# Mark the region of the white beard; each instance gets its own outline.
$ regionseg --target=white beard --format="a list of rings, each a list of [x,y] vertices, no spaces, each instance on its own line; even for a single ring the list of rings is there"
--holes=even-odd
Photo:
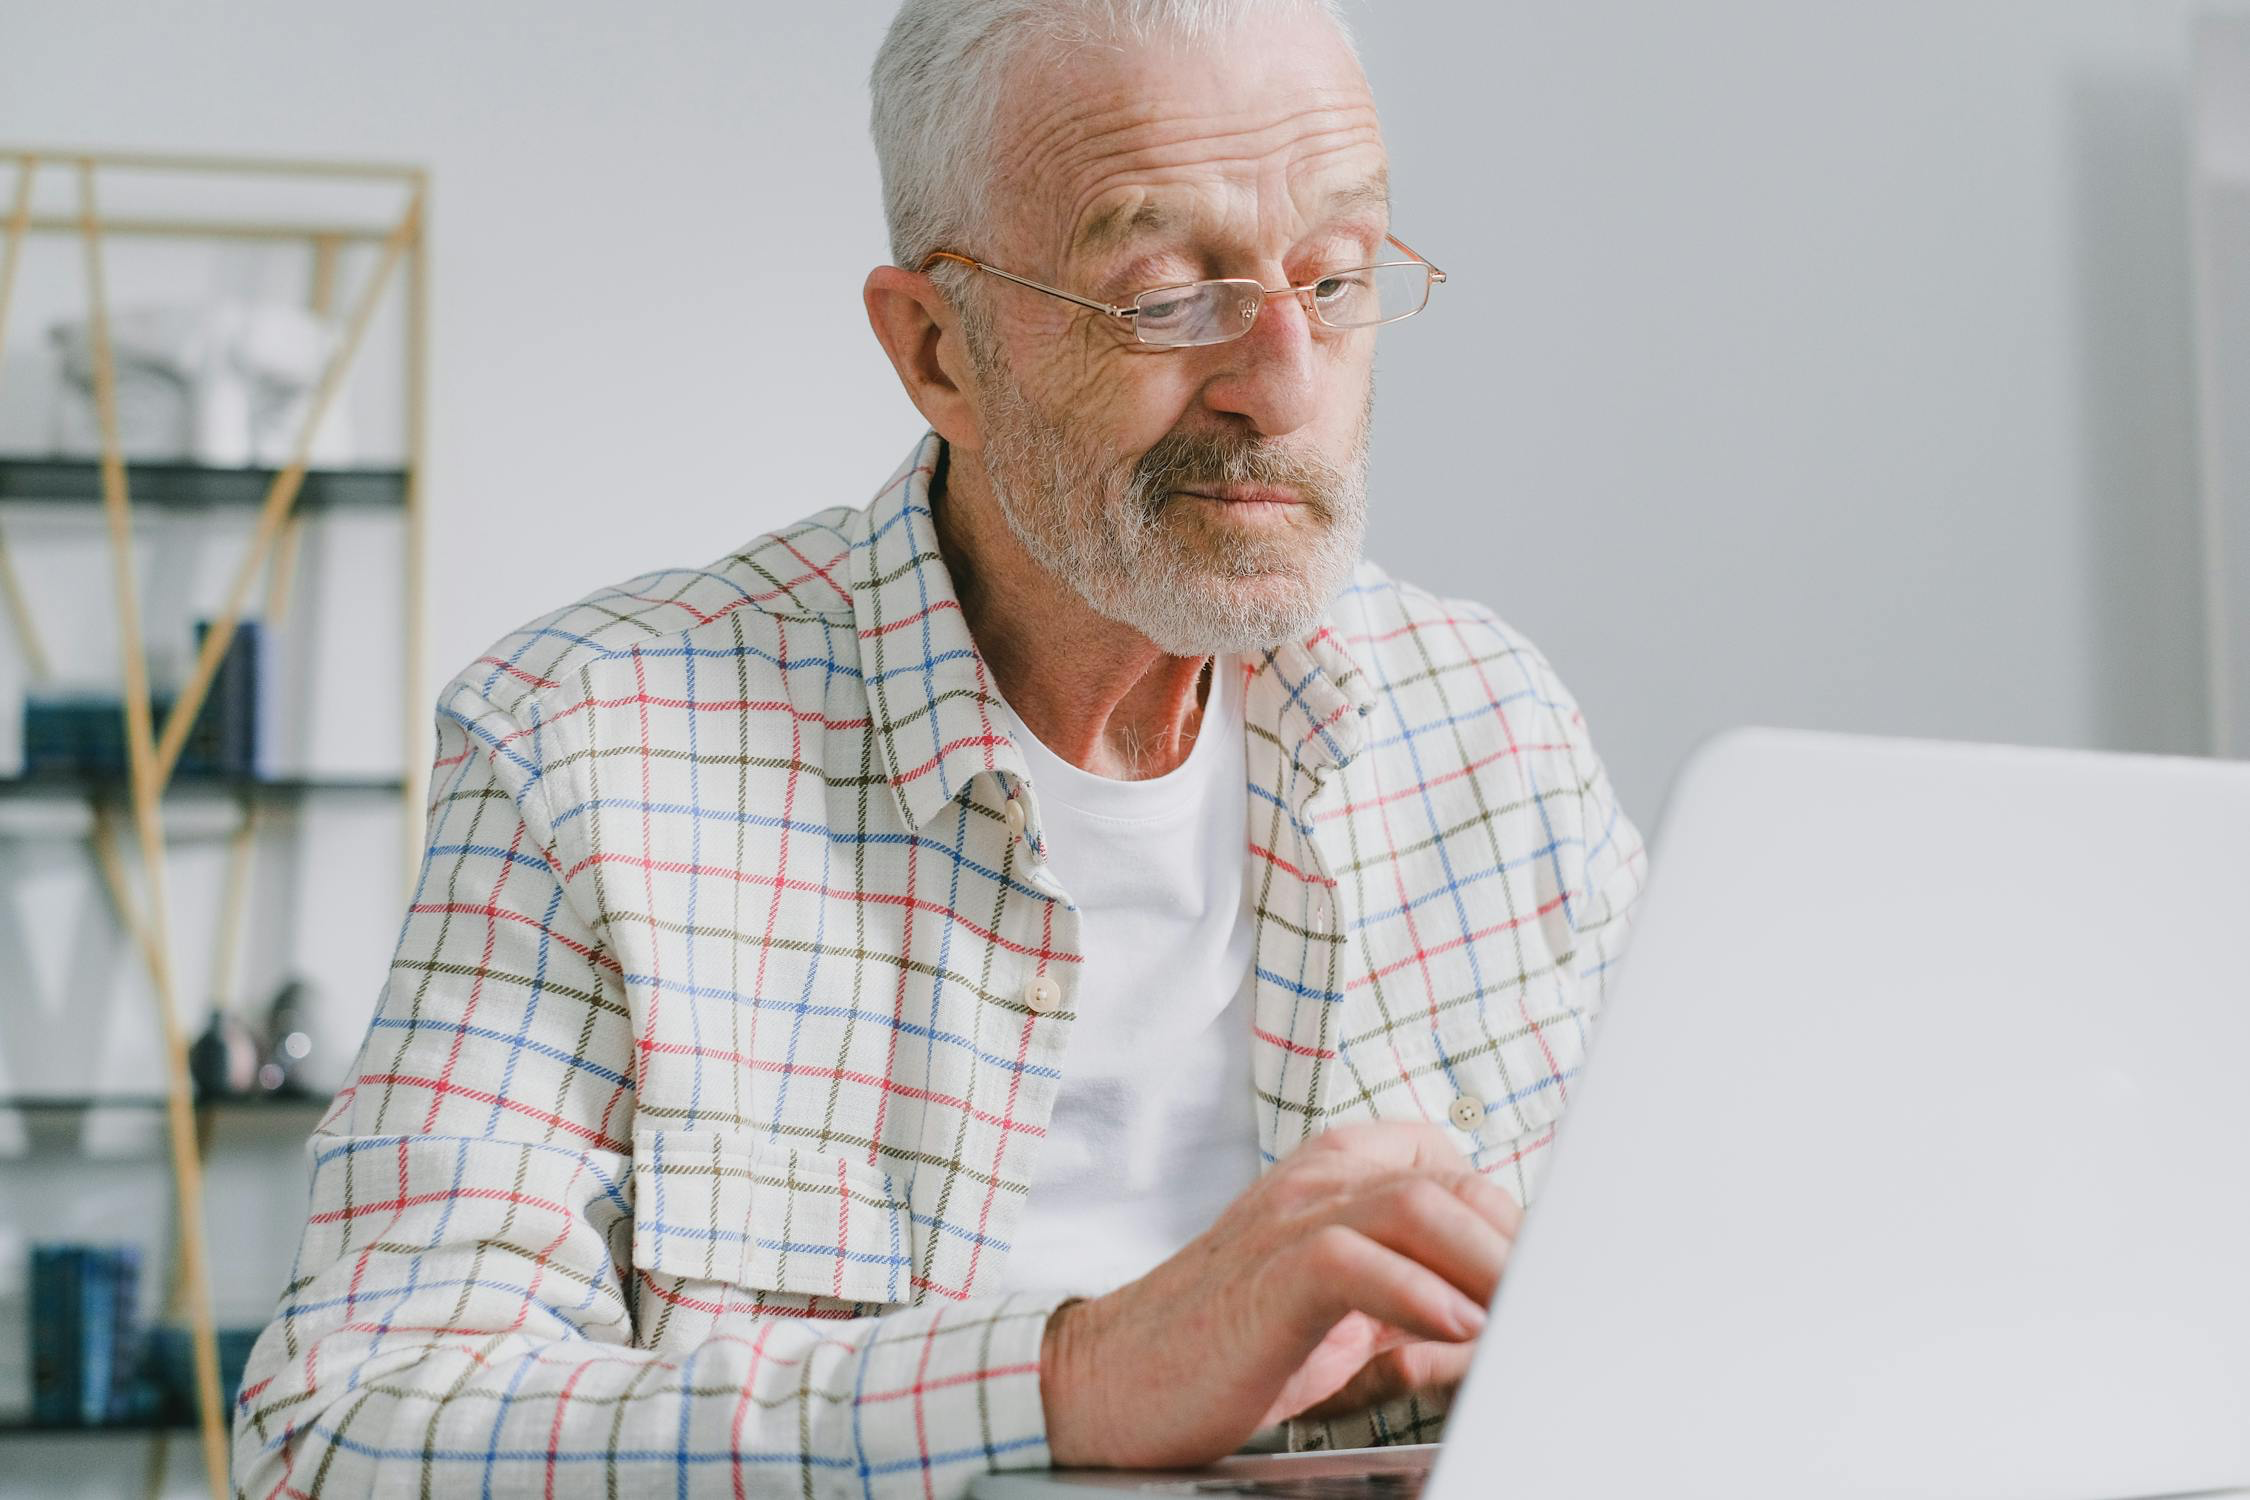
[[[1251,653],[1312,634],[1351,576],[1364,544],[1371,387],[1350,458],[1341,467],[1316,458],[1169,439],[1146,454],[1113,460],[1037,410],[998,361],[978,357],[986,440],[981,465],[1007,525],[1031,557],[1102,616],[1136,629],[1160,650],[1175,656]],[[1256,534],[1190,511],[1206,502],[1175,498],[1172,489],[1231,483],[1285,484],[1305,494],[1308,523]]]

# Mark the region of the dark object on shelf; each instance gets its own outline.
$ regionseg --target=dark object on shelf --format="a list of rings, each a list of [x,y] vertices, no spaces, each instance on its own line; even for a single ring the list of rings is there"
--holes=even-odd
[[[259,621],[240,621],[180,753],[176,771],[181,778],[254,777],[258,768],[258,698],[264,641]],[[129,766],[122,698],[113,694],[80,692],[27,695],[24,711],[24,763],[27,779],[66,775],[124,778]],[[173,709],[174,695],[151,695],[152,718],[159,729]],[[200,621],[195,632],[199,648],[210,624]]]
[[[309,989],[302,979],[292,978],[284,982],[269,1005],[264,1027],[257,1027],[215,1004],[209,1023],[189,1050],[189,1068],[199,1100],[265,1096],[305,1095],[302,1073],[314,1050],[307,1003]]]
[[[269,1008],[265,1029],[269,1047],[255,1079],[259,1088],[268,1092],[303,1092],[302,1073],[314,1050],[307,1000],[310,993],[304,980],[292,977],[280,987]]]
[[[27,774],[82,773],[122,777],[126,774],[127,756],[122,700],[116,696],[91,693],[27,695],[24,711],[24,763]],[[169,707],[169,699],[151,705],[159,718]]]
[[[30,1345],[32,1408],[34,1419],[44,1423],[83,1422],[81,1387],[82,1360],[78,1335],[79,1263],[74,1254],[64,1247],[36,1246],[32,1249],[30,1285]]]
[[[199,1100],[250,1094],[258,1089],[264,1040],[252,1027],[224,1010],[215,1008],[207,1027],[189,1048],[188,1067]]]
[[[134,1388],[142,1347],[137,1311],[140,1253],[136,1246],[36,1245],[32,1253],[31,1357],[34,1418],[42,1423],[95,1425],[144,1404]]]
[[[131,493],[135,505],[212,506],[263,504],[275,472],[269,469],[212,467],[194,464],[135,461],[130,464]],[[100,503],[102,495],[99,460],[0,456],[0,502]],[[308,469],[293,510],[303,512],[339,507],[395,508],[404,504],[406,473],[398,468]]]
[[[182,747],[178,767],[181,774],[255,776],[259,768],[258,702],[264,641],[259,621],[246,619],[239,621],[212,679],[209,690]],[[200,620],[194,629],[199,654],[213,622]]]

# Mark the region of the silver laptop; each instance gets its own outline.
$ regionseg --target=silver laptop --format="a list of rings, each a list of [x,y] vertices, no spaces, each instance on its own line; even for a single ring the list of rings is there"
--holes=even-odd
[[[1100,1488],[1431,1500],[1929,1495],[2086,1500],[2250,1490],[2250,764],[1745,730],[1713,740],[1684,769],[1655,844],[1654,875],[1639,928],[1442,1446],[1237,1459],[1195,1474],[1061,1472],[980,1478],[978,1500],[1031,1500]]]

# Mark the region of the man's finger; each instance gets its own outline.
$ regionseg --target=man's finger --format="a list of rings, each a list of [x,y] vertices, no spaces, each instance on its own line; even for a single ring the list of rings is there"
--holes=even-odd
[[[1375,1185],[1340,1207],[1336,1220],[1439,1274],[1481,1309],[1491,1301],[1509,1253],[1511,1240],[1465,1199],[1456,1186],[1429,1175],[1401,1174]]]
[[[1523,1208],[1510,1193],[1479,1173],[1471,1171],[1453,1180],[1451,1186],[1458,1196],[1512,1243],[1520,1231],[1523,1219]]]
[[[1306,1149],[1343,1152],[1374,1166],[1401,1171],[1433,1172],[1447,1175],[1467,1169],[1467,1161],[1444,1128],[1425,1121],[1361,1121],[1335,1126],[1307,1143]]]
[[[1421,1342],[1390,1350],[1372,1359],[1336,1392],[1295,1415],[1312,1421],[1349,1416],[1417,1392],[1449,1391],[1461,1383],[1474,1357],[1476,1345]]]
[[[1485,1322],[1484,1308],[1435,1271],[1347,1225],[1331,1223],[1303,1238],[1277,1270],[1290,1281],[1300,1298],[1300,1333],[1308,1354],[1347,1313],[1360,1312],[1423,1340],[1457,1342],[1474,1338]]]

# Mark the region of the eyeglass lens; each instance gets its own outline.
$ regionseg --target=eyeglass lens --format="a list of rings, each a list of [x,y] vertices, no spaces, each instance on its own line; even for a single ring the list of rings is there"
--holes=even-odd
[[[1134,331],[1141,342],[1174,346],[1211,344],[1230,340],[1246,333],[1266,299],[1266,290],[1256,281],[1230,279],[1201,282],[1143,293],[1135,299]],[[1405,262],[1336,272],[1315,283],[1306,298],[1319,322],[1338,329],[1369,327],[1407,317],[1426,306],[1431,286],[1431,268],[1420,262]]]

